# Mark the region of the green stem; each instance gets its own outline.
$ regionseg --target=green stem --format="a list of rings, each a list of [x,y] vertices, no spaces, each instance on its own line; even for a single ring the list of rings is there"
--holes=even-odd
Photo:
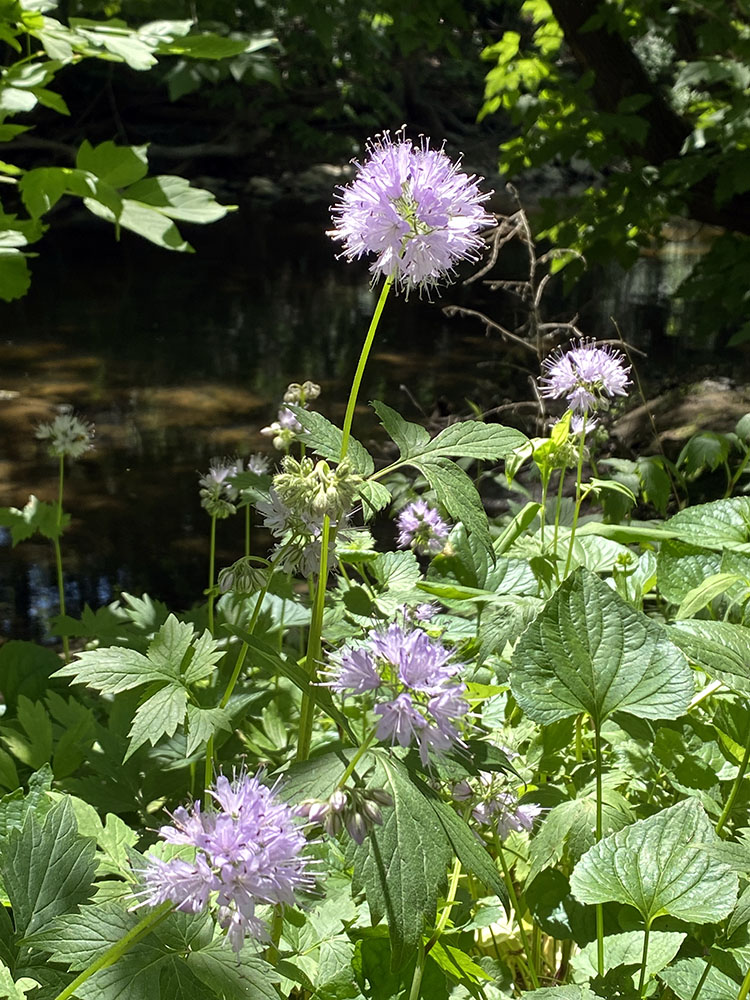
[[[641,967],[638,989],[641,1000],[645,1000],[645,994],[646,980],[648,952],[650,932],[650,920],[645,927],[642,955]]]
[[[715,827],[716,833],[720,834],[731,813],[733,806],[746,772],[750,758],[750,733],[748,733],[743,758],[730,792],[729,796]]]
[[[323,522],[319,570],[312,611],[305,664],[305,669],[311,686],[316,681],[318,665],[321,658],[321,637],[328,571],[328,553],[335,540],[336,529],[331,527],[330,518],[326,515]],[[354,414],[364,372],[380,319],[394,279],[389,276],[384,283],[369,326],[352,383],[343,424],[339,462],[343,461],[347,454]],[[314,703],[309,693],[304,693],[301,703],[296,759],[305,760],[309,757],[314,717]]]
[[[702,990],[702,988],[709,974],[713,964],[713,960],[711,956],[708,957],[705,968],[701,976],[691,997],[691,1000],[697,1000]]]
[[[417,957],[408,1000],[418,1000],[420,994],[421,986],[425,965],[425,949],[422,937],[420,935]]]
[[[527,934],[523,924],[522,913],[518,897],[504,854],[504,848],[495,830],[494,837],[497,854],[503,871],[504,879],[511,903],[519,928],[520,935],[528,964],[528,968],[533,988],[539,989],[539,981],[532,960],[532,952]]]
[[[583,714],[579,714],[576,718],[575,723],[575,759],[577,763],[581,763],[583,760],[583,745],[582,736]]]
[[[559,573],[557,560],[559,533],[560,519],[562,498],[565,478],[565,470],[561,470],[559,480],[556,501],[553,540],[553,554],[555,575],[559,582]]]
[[[362,742],[337,783],[335,790],[342,789],[353,772],[357,764],[369,748],[376,737],[377,727],[374,727],[368,736]]]
[[[56,517],[57,534],[53,541],[55,556],[60,615],[64,616],[66,612],[62,560],[60,541],[60,536],[62,529],[63,507],[64,471],[64,456],[60,454],[59,459],[58,491]],[[69,640],[67,635],[63,635],[62,640],[64,660],[67,664],[70,660]]]
[[[82,972],[61,992],[57,996],[54,1000],[67,1000],[74,995],[78,988],[97,972],[112,965],[127,951],[153,929],[173,911],[173,903],[166,902],[150,912],[132,929]]]
[[[216,524],[217,520],[217,515],[211,515],[210,539],[209,562],[208,589],[208,627],[209,631],[213,636],[214,628],[214,596],[213,592],[215,571]]]
[[[595,755],[596,803],[595,838],[597,843],[602,839],[603,827],[602,767],[602,757],[600,725],[598,720],[594,720]],[[604,976],[604,939],[603,916],[603,906],[600,902],[596,907],[597,955],[597,971],[600,976]]]
[[[580,434],[580,444],[578,458],[576,478],[576,498],[574,510],[573,522],[569,539],[568,551],[564,570],[563,574],[563,578],[567,577],[571,562],[579,514],[582,501],[581,487],[585,444],[586,422],[587,414],[584,410],[582,421],[582,426]]]
[[[258,594],[251,618],[248,624],[247,631],[252,634],[260,614],[264,598],[268,591],[275,567],[275,562],[279,560],[285,551],[281,549],[277,554],[276,559],[269,564],[266,581]],[[243,642],[232,673],[218,707],[224,709],[230,699],[240,675],[249,648],[247,643]],[[210,800],[208,790],[213,781],[215,761],[214,738],[213,733],[206,742],[206,753],[204,790],[206,806]]]
[[[251,505],[248,503],[245,508],[245,515],[244,548],[246,557],[250,556],[251,515]]]
[[[461,873],[461,861],[456,857],[451,875],[448,892],[443,910],[432,934],[425,947],[425,954],[427,954],[437,942],[444,931],[450,915],[451,910],[454,904]]]
[[[343,461],[347,453],[354,413],[365,368],[384,307],[393,283],[393,277],[389,276],[384,283],[369,326],[352,383],[343,424],[341,450],[339,461]]]
[[[734,475],[729,482],[727,490],[724,496],[726,498],[730,497],[736,484],[744,471],[750,459],[750,449],[748,449],[745,454],[739,466]]]
[[[737,1000],[747,1000],[748,995],[750,992],[750,971],[749,969],[743,980],[739,994]]]

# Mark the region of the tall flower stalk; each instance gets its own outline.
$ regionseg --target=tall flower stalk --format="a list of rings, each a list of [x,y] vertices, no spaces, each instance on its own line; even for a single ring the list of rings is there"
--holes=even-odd
[[[94,425],[73,414],[71,407],[66,407],[52,422],[39,424],[35,433],[37,439],[47,441],[49,454],[58,460],[58,486],[56,506],[56,531],[52,539],[55,554],[56,572],[60,615],[64,616],[66,612],[62,555],[60,540],[63,526],[63,504],[65,469],[65,458],[77,459],[93,447]],[[62,641],[64,658],[66,663],[70,662],[69,638],[63,634]]]
[[[353,183],[340,189],[337,203],[332,210],[335,228],[328,234],[343,245],[343,256],[350,260],[374,254],[370,268],[374,280],[385,278],[363,345],[351,387],[342,430],[340,462],[346,458],[356,406],[364,373],[385,304],[392,287],[405,292],[430,289],[449,277],[460,260],[477,260],[483,244],[481,230],[496,223],[482,205],[490,195],[481,193],[475,177],[464,174],[442,149],[432,149],[426,138],[417,147],[400,132],[394,138],[387,132],[367,145],[368,158],[359,165]],[[335,543],[336,530],[327,515],[322,525],[320,558],[304,667],[313,684],[321,657],[321,640],[329,555]],[[314,712],[312,698],[306,693],[302,700],[297,747],[297,759],[307,759],[311,743]]]

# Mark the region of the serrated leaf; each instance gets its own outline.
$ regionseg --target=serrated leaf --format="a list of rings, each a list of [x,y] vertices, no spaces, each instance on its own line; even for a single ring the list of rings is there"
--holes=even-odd
[[[433,927],[439,895],[447,883],[447,868],[452,856],[452,848],[431,804],[414,785],[402,764],[380,754],[375,782],[392,796],[394,806],[385,811],[383,825],[374,827],[361,846],[355,848],[352,892],[364,893],[374,924],[387,917],[391,946],[393,966],[397,968],[414,955],[425,928]]]
[[[3,963],[0,963],[0,998],[11,1000],[27,1000],[26,994],[40,986],[38,981],[28,977],[22,977],[15,981],[10,969]]]
[[[187,739],[186,756],[190,757],[199,747],[207,743],[208,739],[217,734],[220,730],[231,731],[231,710],[227,707],[202,708],[188,703],[187,708]]]
[[[128,198],[123,198],[119,213],[114,212],[112,208],[91,197],[86,197],[83,201],[86,208],[94,215],[106,221],[131,231],[160,247],[178,252],[192,252],[192,247],[181,235],[171,219],[153,207],[145,205]]]
[[[215,941],[206,947],[199,950],[189,952],[187,956],[187,965],[191,972],[215,993],[219,991],[226,1000],[278,1000],[279,994],[274,985],[281,978],[274,968],[253,953],[252,946],[248,944],[241,954],[239,962],[236,955],[220,941]]]
[[[138,748],[148,741],[154,747],[164,735],[172,737],[186,716],[188,692],[184,687],[173,684],[168,684],[146,699],[137,709],[129,732],[130,742],[122,763],[127,761]]]
[[[629,931],[624,933],[609,935],[604,938],[604,972],[623,965],[641,965],[643,949],[644,931]],[[649,944],[647,958],[647,977],[652,976],[666,967],[676,955],[687,934],[678,932],[652,932],[649,937]],[[581,951],[571,959],[571,965],[574,971],[574,978],[579,982],[584,982],[598,976],[597,951],[597,941],[592,941],[583,947]],[[634,980],[638,979],[639,973],[635,972]]]
[[[430,457],[429,459],[414,459],[409,462],[424,475],[435,492],[439,503],[443,505],[452,518],[463,523],[467,530],[475,534],[477,539],[492,558],[494,554],[488,526],[487,516],[478,493],[471,478],[455,463],[447,459]]]
[[[139,923],[142,915],[128,911],[123,904],[110,901],[102,904],[85,906],[75,913],[63,913],[42,930],[27,936],[28,943],[48,954],[51,961],[63,963],[71,971],[81,971],[106,952],[111,945],[120,940]]]
[[[722,681],[733,691],[750,697],[750,629],[733,623],[702,620],[688,620],[675,623],[667,628],[672,641],[682,649],[689,659],[696,663],[711,677]]]
[[[10,528],[13,546],[38,532],[50,540],[59,539],[70,521],[70,514],[63,514],[62,521],[58,524],[58,514],[56,505],[38,500],[36,496],[32,495],[23,509],[11,507],[7,508],[0,508],[0,526]]]
[[[571,877],[571,888],[575,896],[583,903],[620,902],[635,907],[648,926],[657,917],[665,914],[696,923],[716,922],[726,917],[733,908],[737,897],[737,877],[728,866],[714,859],[705,848],[720,842],[702,808],[695,800],[685,800],[605,838],[591,848],[576,865]],[[708,884],[712,892],[705,892]]]
[[[375,400],[371,404],[385,430],[397,446],[402,458],[420,453],[421,449],[430,442],[430,434],[424,427],[419,424],[407,421],[396,411],[381,401]]]
[[[739,984],[714,966],[710,969],[705,980],[701,980],[707,963],[701,958],[695,957],[680,960],[669,968],[659,973],[659,977],[672,991],[679,1000],[694,1000],[696,990],[699,982],[703,982],[700,996],[708,1000],[737,1000],[739,993]]]
[[[188,180],[182,177],[173,175],[162,175],[142,179],[129,186],[123,194],[124,200],[142,207],[151,209],[167,218],[195,223],[209,223],[219,220],[235,207],[218,203],[213,193],[205,189],[192,186]]]
[[[680,539],[696,546],[721,550],[726,547],[741,551],[750,551],[750,497],[735,497],[686,508],[667,521],[665,527],[678,535]]]
[[[386,486],[376,481],[365,481],[360,488],[358,495],[362,502],[364,518],[366,522],[376,513],[381,510],[389,504],[391,500],[391,496],[390,492]]]
[[[429,799],[430,803],[435,811],[456,856],[461,862],[464,868],[478,878],[486,887],[501,899],[507,909],[508,901],[507,890],[495,864],[483,846],[477,839],[474,833],[462,819],[458,816],[450,805],[438,799]]]
[[[536,721],[547,724],[585,711],[599,725],[616,710],[646,718],[676,718],[686,711],[694,690],[692,673],[681,651],[671,643],[665,630],[651,619],[630,606],[602,581],[583,568],[566,579],[539,615],[520,638],[512,657],[511,689],[520,706]]]
[[[290,403],[290,408],[306,433],[301,437],[305,445],[322,457],[339,463],[343,438],[343,431],[316,411],[312,411]],[[349,437],[347,457],[356,472],[365,478],[373,474],[374,462],[371,456],[358,440]]]
[[[41,819],[32,811],[28,811],[21,829],[11,829],[0,843],[0,877],[11,902],[17,931],[22,934],[31,934],[48,926],[56,917],[73,909],[89,897],[96,868],[95,841],[79,836],[71,803],[64,798]]]

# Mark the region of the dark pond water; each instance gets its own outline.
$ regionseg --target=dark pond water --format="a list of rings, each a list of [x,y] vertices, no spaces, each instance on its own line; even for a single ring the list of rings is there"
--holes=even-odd
[[[50,501],[56,494],[56,465],[33,435],[37,422],[51,419],[57,405],[67,403],[96,425],[96,448],[67,470],[65,507],[74,519],[63,540],[68,612],[109,602],[122,592],[149,593],[181,609],[200,599],[205,584],[209,520],[199,505],[197,481],[212,456],[269,451],[269,442],[258,431],[273,419],[287,383],[312,379],[324,387],[317,407],[332,419],[340,421],[350,380],[375,300],[365,267],[336,261],[324,218],[303,222],[265,218],[245,209],[210,227],[189,232],[195,255],[169,254],[126,234],[118,244],[104,225],[65,227],[41,244],[31,291],[21,302],[3,306],[0,418],[0,505],[23,506],[31,493]],[[363,402],[379,397],[415,421],[437,413],[468,413],[467,399],[488,408],[503,405],[502,421],[521,427],[533,410],[530,377],[536,373],[535,357],[488,335],[477,320],[445,317],[441,307],[456,302],[491,313],[511,327],[516,318],[509,300],[455,284],[432,303],[417,299],[389,301],[366,377],[354,433],[367,443],[378,431]],[[676,317],[671,291],[690,262],[690,247],[683,243],[680,254],[645,260],[630,275],[584,291],[580,301],[547,299],[550,319],[581,313],[579,325],[593,336],[612,337],[609,316],[617,316],[625,338],[646,351]],[[0,629],[5,637],[43,637],[58,607],[51,545],[38,538],[11,548],[7,534],[0,538]],[[242,526],[238,517],[218,525],[218,567],[241,555]],[[509,250],[500,262],[501,277],[522,273],[523,258]],[[256,532],[259,547],[268,540]]]

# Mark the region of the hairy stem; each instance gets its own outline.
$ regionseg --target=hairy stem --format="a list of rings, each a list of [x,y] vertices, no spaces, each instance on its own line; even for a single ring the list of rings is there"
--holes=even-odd
[[[215,567],[216,529],[217,516],[214,513],[211,517],[209,559],[208,588],[208,627],[209,631],[213,636],[214,630],[214,596],[213,589],[214,585]]]
[[[602,755],[600,725],[599,720],[594,720],[595,750],[596,805],[596,822],[595,833],[596,843],[602,839],[603,827],[602,764]],[[600,976],[604,976],[604,938],[603,915],[603,906],[600,902],[596,907],[597,955],[597,971]]]

